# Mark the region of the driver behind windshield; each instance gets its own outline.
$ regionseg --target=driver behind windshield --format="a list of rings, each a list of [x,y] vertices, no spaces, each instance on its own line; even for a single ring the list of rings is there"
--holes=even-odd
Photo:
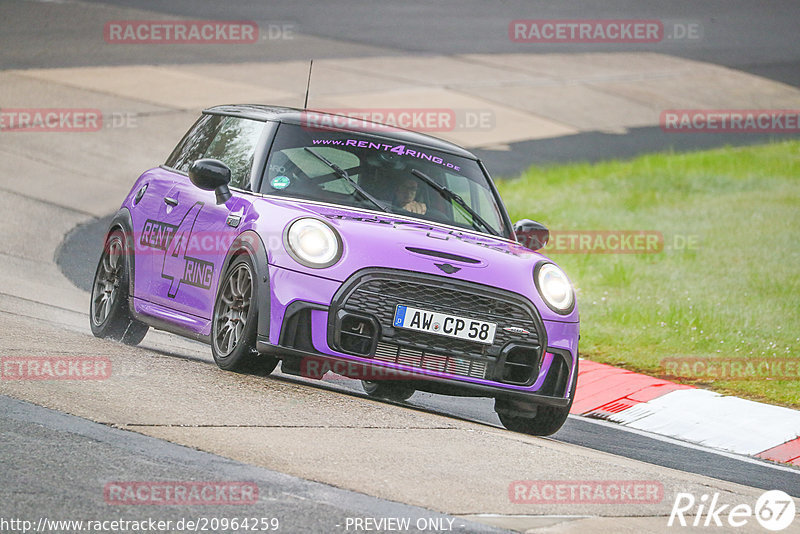
[[[426,213],[428,207],[424,203],[416,200],[417,191],[419,183],[414,177],[407,177],[399,179],[394,193],[393,204],[403,210],[421,215]]]

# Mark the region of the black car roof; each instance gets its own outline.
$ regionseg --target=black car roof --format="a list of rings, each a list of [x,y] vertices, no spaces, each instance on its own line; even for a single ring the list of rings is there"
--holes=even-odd
[[[263,121],[274,121],[300,125],[304,124],[304,114],[310,112],[324,116],[344,116],[316,110],[304,110],[287,107],[248,104],[239,104],[235,105],[220,105],[206,109],[202,113],[211,114],[233,116]],[[471,159],[478,159],[474,154],[459,146],[435,137],[393,126],[389,129],[382,129],[376,130],[369,127],[359,128],[354,125],[351,127],[338,127],[334,129],[356,132],[378,137],[389,138],[416,145],[424,146]],[[374,122],[360,119],[356,122],[362,122],[366,124],[381,124]]]

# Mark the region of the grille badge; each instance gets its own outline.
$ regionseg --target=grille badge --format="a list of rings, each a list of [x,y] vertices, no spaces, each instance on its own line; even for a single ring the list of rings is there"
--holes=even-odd
[[[502,329],[510,333],[528,335],[531,333],[529,331],[522,328],[516,327],[506,327]]]
[[[440,264],[436,263],[438,264],[434,264],[434,265],[447,274],[453,274],[461,270],[461,268],[460,267],[456,267],[448,263],[444,263]]]

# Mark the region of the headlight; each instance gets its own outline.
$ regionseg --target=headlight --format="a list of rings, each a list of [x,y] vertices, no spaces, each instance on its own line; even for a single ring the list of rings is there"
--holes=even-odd
[[[342,242],[338,233],[326,223],[318,219],[312,218],[300,218],[291,223],[284,234],[284,243],[288,252],[298,263],[311,268],[324,268],[332,266],[340,259],[342,252]]]
[[[563,271],[555,265],[551,263],[540,263],[536,268],[534,272],[534,277],[537,288],[543,299],[550,309],[560,314],[566,314],[572,311],[574,304],[574,291],[569,281]]]

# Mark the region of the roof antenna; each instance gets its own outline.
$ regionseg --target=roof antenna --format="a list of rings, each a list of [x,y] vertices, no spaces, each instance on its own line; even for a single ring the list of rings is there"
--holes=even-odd
[[[309,93],[311,76],[313,64],[313,58],[310,62],[308,76],[306,92],[305,94],[304,109],[307,109]]]

